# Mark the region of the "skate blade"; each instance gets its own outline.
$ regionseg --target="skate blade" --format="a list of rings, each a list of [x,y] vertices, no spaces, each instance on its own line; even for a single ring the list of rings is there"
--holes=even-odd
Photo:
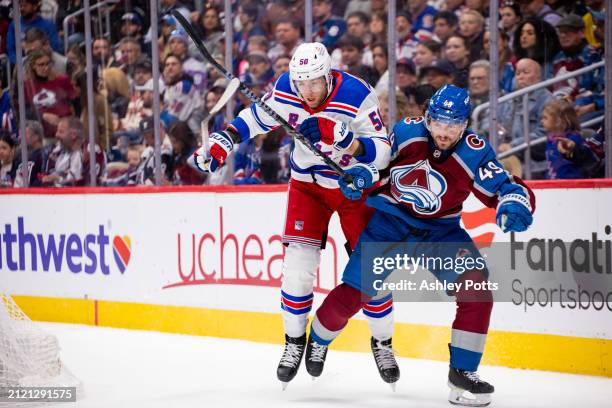
[[[396,384],[395,382],[393,383],[389,383],[389,385],[394,393],[396,390]]]
[[[282,391],[285,391],[288,385],[288,382],[282,382],[281,380]]]
[[[311,376],[311,381],[313,381],[313,382],[317,380],[318,377],[314,376]]]
[[[451,404],[453,405],[471,407],[484,407],[488,406],[491,402],[491,394],[473,394],[466,390],[456,387],[448,382],[448,386],[451,388],[448,399]]]

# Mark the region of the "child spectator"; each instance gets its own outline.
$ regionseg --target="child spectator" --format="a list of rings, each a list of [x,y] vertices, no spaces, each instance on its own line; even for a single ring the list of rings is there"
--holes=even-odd
[[[18,162],[15,158],[15,142],[11,135],[7,132],[2,130],[0,134],[0,187],[13,187],[17,172]]]
[[[561,152],[564,148],[559,149],[558,145],[562,143],[567,144],[568,140],[580,147],[583,143],[583,139],[579,133],[580,127],[575,110],[571,104],[564,100],[553,100],[545,105],[542,116],[542,125],[547,137],[546,147],[547,175],[547,179],[570,179],[583,178],[584,174],[580,166],[566,159]]]

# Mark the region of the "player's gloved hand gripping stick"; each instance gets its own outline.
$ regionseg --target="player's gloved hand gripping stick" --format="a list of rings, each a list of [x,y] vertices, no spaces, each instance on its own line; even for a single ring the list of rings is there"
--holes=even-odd
[[[254,103],[260,107],[284,129],[289,134],[300,142],[316,155],[320,157],[326,165],[330,166],[348,185],[353,186],[352,176],[344,171],[339,165],[324,154],[299,132],[297,131],[285,120],[267,105],[247,87],[244,83],[240,82],[238,89]],[[209,62],[226,78],[231,81],[235,77],[213,58],[202,42],[189,22],[177,10],[173,10],[171,13],[192,40],[205,59]],[[218,140],[216,144],[217,147],[231,150],[233,143],[229,135],[222,135],[226,132],[220,132],[219,136],[223,138],[229,138],[229,140]]]

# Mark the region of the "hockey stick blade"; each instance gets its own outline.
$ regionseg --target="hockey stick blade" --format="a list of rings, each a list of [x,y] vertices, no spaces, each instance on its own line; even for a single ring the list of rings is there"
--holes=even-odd
[[[240,85],[240,81],[236,78],[233,78],[229,83],[224,92],[221,96],[217,102],[209,112],[205,118],[201,123],[201,127],[202,145],[207,153],[210,151],[208,123],[227,103],[234,95]],[[211,159],[207,159],[207,163],[209,163]]]
[[[302,134],[296,130],[283,118],[266,104],[247,87],[244,83],[240,82],[238,89],[253,103],[257,105],[272,118],[290,135],[301,142],[307,148],[322,159],[324,163],[330,167],[352,187],[353,179],[351,175],[346,173],[341,167],[318,149],[307,139]],[[217,62],[206,48],[187,19],[176,10],[172,10],[171,13],[194,43],[204,58],[214,66],[226,78],[230,81],[235,78],[234,75],[227,71],[222,65]]]

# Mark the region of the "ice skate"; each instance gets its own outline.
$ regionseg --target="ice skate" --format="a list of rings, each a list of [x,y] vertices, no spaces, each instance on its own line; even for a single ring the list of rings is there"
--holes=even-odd
[[[277,377],[282,383],[283,390],[285,390],[289,381],[291,381],[296,375],[303,356],[306,343],[306,333],[300,337],[295,338],[285,335],[285,347],[277,369]]]
[[[306,359],[305,363],[307,371],[313,378],[313,380],[320,376],[323,370],[326,356],[328,348],[328,346],[319,344],[311,338],[309,339],[306,351]]]
[[[390,338],[381,342],[373,337],[371,339],[371,349],[381,378],[387,383],[389,383],[393,391],[395,391],[396,382],[399,380],[400,374],[399,368],[392,349],[392,339]]]
[[[490,384],[480,379],[477,373],[473,372],[456,369],[451,367],[449,371],[448,384],[451,389],[449,395],[449,402],[454,405],[473,407],[481,407],[488,406],[491,402],[491,395],[494,391],[494,387]]]

